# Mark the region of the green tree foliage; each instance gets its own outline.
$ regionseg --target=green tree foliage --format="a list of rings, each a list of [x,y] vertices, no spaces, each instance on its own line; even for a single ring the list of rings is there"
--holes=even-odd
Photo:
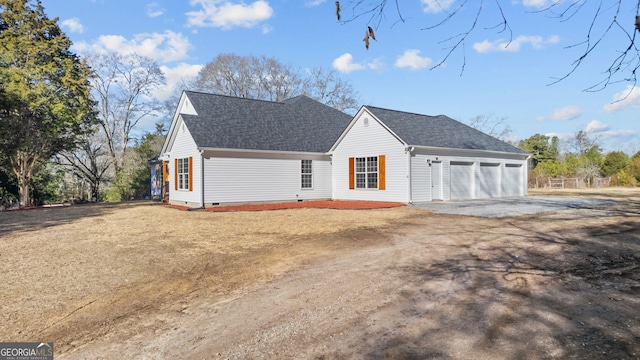
[[[564,176],[566,172],[565,166],[561,161],[555,160],[545,160],[538,163],[535,169],[536,173],[550,177],[557,177]]]
[[[109,189],[106,196],[107,201],[122,201],[136,199],[142,199],[150,195],[151,190],[150,167],[148,161],[157,156],[160,152],[165,138],[163,125],[158,123],[154,133],[146,133],[125,159],[123,163],[123,169],[116,176],[115,181]]]
[[[576,156],[572,154],[566,154],[564,158],[565,172],[563,175],[566,177],[572,177],[577,176],[578,171],[581,165],[581,160]]]
[[[628,167],[628,169],[627,174],[632,177],[640,184],[640,151],[639,151],[631,157]]]
[[[545,135],[540,134],[536,134],[524,140],[519,143],[519,147],[523,150],[531,154],[532,164],[532,169],[535,169],[538,164],[543,161],[551,161],[556,160],[556,158],[550,143],[550,137]]]
[[[602,171],[603,175],[607,176],[611,176],[616,174],[627,167],[629,163],[629,158],[624,152],[620,151],[612,151],[607,154],[604,159],[602,167]]]
[[[0,0],[0,138],[4,139],[0,145],[3,155],[8,161],[8,168],[15,174],[20,194],[20,207],[29,204],[32,177],[55,153],[76,147],[78,139],[93,119],[92,103],[89,97],[89,82],[90,69],[69,51],[70,41],[57,25],[57,19],[48,19],[40,2],[28,0]]]

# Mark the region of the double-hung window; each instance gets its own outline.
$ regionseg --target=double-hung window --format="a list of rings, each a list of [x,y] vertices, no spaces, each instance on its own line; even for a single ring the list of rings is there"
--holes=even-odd
[[[385,173],[385,155],[378,155],[380,156],[358,157],[349,158],[349,189],[372,189],[385,190],[386,188]]]
[[[313,173],[312,160],[301,160],[301,188],[304,189],[312,189],[313,187]]]
[[[177,167],[176,171],[177,187],[178,190],[190,190],[190,183],[189,179],[190,171],[190,158],[182,158],[177,160]]]
[[[363,189],[378,189],[378,156],[373,157],[363,157],[355,158],[355,166],[356,188]]]

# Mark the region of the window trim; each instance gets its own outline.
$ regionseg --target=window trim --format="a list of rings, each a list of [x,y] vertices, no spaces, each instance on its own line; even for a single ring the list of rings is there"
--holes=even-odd
[[[379,155],[375,156],[369,156],[349,157],[349,189],[368,190],[386,190],[386,173],[385,169],[386,163],[386,159],[385,155]]]
[[[303,190],[311,190],[314,188],[313,177],[313,160],[307,159],[301,159],[301,165],[300,169],[301,173],[300,180],[300,188]],[[305,182],[305,179],[308,179],[309,182]],[[305,163],[309,164],[305,167]],[[309,171],[305,173],[305,169]],[[304,186],[307,184],[308,183],[308,186]]]
[[[175,158],[175,174],[174,178],[175,180],[175,184],[174,189],[180,191],[193,191],[193,157],[186,158]]]

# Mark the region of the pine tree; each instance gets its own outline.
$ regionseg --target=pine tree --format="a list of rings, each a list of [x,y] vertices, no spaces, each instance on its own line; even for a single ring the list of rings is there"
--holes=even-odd
[[[40,1],[24,0],[0,0],[0,139],[0,152],[7,161],[9,170],[16,175],[20,196],[20,206],[29,205],[31,180],[34,173],[56,153],[76,146],[79,137],[94,119],[89,83],[90,68],[69,51],[71,42],[58,26],[57,19],[48,19]]]

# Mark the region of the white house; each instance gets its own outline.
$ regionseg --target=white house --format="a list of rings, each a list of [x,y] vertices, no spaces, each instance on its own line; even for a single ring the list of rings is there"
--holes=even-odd
[[[322,199],[343,199],[412,202],[526,195],[528,153],[445,116],[434,117],[365,106],[353,117],[302,95],[282,102],[273,102],[185,91],[180,100],[159,158],[164,162],[166,198],[171,204],[204,207],[233,203],[292,201]]]
[[[159,158],[166,163],[165,169],[169,174],[168,201],[173,204],[197,207],[205,207],[231,203],[266,202],[324,199],[332,199],[332,175],[331,158],[327,152],[353,117],[304,96],[300,96],[281,102],[273,102],[185,91],[180,100]]]

